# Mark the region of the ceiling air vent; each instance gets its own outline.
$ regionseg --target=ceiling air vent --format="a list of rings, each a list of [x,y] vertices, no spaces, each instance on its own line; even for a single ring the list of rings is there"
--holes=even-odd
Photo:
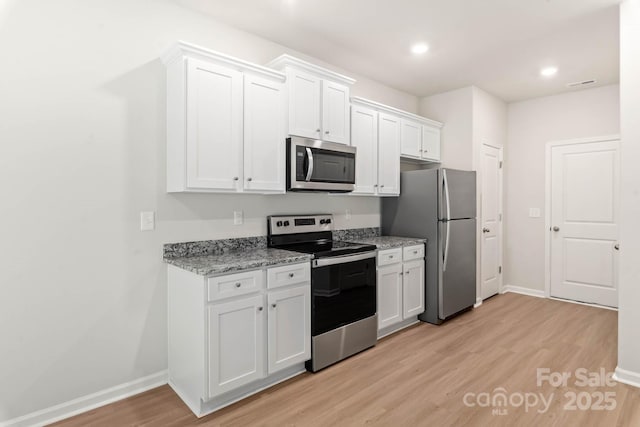
[[[591,80],[586,80],[567,84],[567,87],[573,88],[576,87],[582,87],[592,85],[596,83],[598,81],[594,79],[589,79]]]

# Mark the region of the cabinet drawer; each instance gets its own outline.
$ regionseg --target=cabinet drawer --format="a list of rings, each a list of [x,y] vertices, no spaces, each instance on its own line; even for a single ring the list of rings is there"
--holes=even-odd
[[[425,252],[425,247],[422,243],[421,245],[416,245],[403,248],[403,259],[405,262],[411,260],[424,258]]]
[[[388,265],[402,262],[402,248],[396,248],[380,251],[379,250],[378,257],[378,266]]]
[[[310,281],[310,262],[288,265],[267,269],[267,285],[268,289],[272,289],[281,287]]]
[[[208,280],[208,301],[212,301],[251,293],[259,291],[263,288],[263,270],[252,271],[210,278]]]

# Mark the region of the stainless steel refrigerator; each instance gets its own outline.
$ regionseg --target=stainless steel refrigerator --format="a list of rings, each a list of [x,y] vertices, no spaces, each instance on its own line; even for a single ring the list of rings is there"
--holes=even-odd
[[[435,324],[439,324],[458,313],[472,307],[476,301],[476,172],[441,168],[440,169],[420,170],[401,173],[401,195],[397,198],[385,198],[382,203],[382,233],[388,235],[427,238],[425,293],[425,312],[418,316],[420,320]]]

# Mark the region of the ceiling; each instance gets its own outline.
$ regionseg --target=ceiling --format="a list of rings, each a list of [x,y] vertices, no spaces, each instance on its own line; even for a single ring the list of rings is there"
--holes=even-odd
[[[419,96],[425,96],[475,84],[509,102],[569,91],[565,84],[594,78],[599,86],[619,81],[619,43],[618,0],[232,0],[183,0],[186,4],[231,25],[406,92]],[[417,42],[426,42],[431,49],[420,57],[410,53],[410,46]],[[556,76],[549,78],[540,77],[540,68],[555,65],[559,70]]]

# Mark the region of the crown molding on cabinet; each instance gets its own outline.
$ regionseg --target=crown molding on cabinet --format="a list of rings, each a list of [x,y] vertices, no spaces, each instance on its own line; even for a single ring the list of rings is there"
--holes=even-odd
[[[352,85],[357,81],[352,78],[302,60],[287,54],[283,54],[270,62],[265,66],[278,70],[283,70],[288,67],[291,67],[303,70],[333,81],[347,85]]]
[[[218,52],[196,45],[182,41],[178,41],[161,56],[163,63],[167,66],[185,56],[191,57],[196,59],[213,60],[243,72],[247,71],[252,72],[284,82],[286,78],[285,74],[270,68],[252,63],[229,55]]]
[[[417,121],[423,124],[438,128],[442,128],[444,124],[440,122],[430,119],[411,113],[392,107],[373,101],[364,98],[358,97],[351,97],[351,103],[359,105],[364,106],[377,110],[387,112],[400,117],[405,118],[412,120]]]

